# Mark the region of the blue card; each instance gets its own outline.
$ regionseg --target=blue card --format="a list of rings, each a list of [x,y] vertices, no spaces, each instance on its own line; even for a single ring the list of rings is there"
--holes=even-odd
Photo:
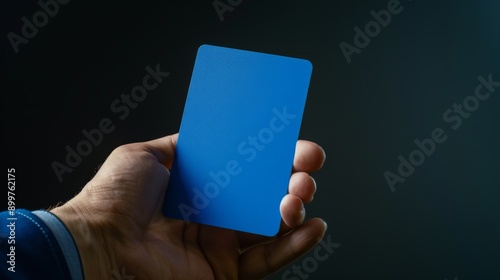
[[[281,220],[279,208],[282,198],[286,195],[291,174],[296,143],[299,134],[312,68],[311,63],[307,60],[202,44],[198,51],[181,123],[177,147],[163,209],[165,216],[193,222],[262,235],[272,236],[278,233]]]

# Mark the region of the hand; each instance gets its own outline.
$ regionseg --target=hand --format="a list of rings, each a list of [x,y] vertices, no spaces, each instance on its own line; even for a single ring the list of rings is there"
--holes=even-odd
[[[282,199],[280,207],[282,225],[277,236],[271,238],[172,219],[163,216],[162,207],[167,186],[177,138],[176,134],[147,142],[124,145],[114,150],[92,180],[69,202],[51,211],[63,221],[75,239],[82,261],[86,279],[113,279],[113,270],[121,274],[122,270],[136,279],[256,279],[265,277],[280,269],[312,248],[321,240],[326,230],[326,224],[318,217],[303,223],[305,215],[304,204],[311,201],[316,190],[315,181],[307,174],[321,168],[326,157],[321,147],[312,142],[299,140],[297,144],[288,194]]]

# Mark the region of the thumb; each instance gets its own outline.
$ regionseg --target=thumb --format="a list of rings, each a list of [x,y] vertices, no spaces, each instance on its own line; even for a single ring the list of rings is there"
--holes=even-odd
[[[177,145],[178,133],[170,135],[164,137],[145,142],[144,143],[145,148],[149,150],[158,160],[161,163],[169,169],[171,168],[174,157],[176,144]]]

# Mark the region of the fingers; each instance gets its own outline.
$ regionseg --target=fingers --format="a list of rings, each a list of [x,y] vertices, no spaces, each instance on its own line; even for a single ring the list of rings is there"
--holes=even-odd
[[[304,203],[308,203],[312,201],[316,190],[316,184],[313,178],[304,172],[296,172],[291,175],[289,186],[289,193],[282,200],[280,206],[280,211],[282,218],[282,223],[277,237],[283,235],[294,227],[299,225],[303,222],[305,215]],[[240,245],[242,250],[260,243],[271,241],[268,237],[250,234],[240,233]]]
[[[280,211],[282,218],[283,222],[290,228],[296,227],[302,223],[305,217],[305,209],[302,200],[298,197],[294,195],[288,194],[282,199],[280,206]]]
[[[304,203],[308,203],[312,201],[317,188],[314,179],[306,172],[311,172],[320,169],[325,159],[325,154],[322,148],[316,144],[309,141],[299,140],[297,143],[294,164],[294,168],[295,172],[291,175],[289,183],[288,193],[282,200],[280,207],[280,211],[282,218],[282,222],[277,238],[283,235],[302,223],[305,217]],[[240,248],[243,250],[256,245],[272,241],[273,238],[243,233],[240,233]]]
[[[326,230],[326,223],[318,217],[303,224],[295,229],[290,233],[278,239],[271,243],[258,246],[252,248],[243,253],[240,257],[240,271],[239,279],[258,279],[263,278],[271,274],[285,266],[311,249],[322,239]]]
[[[326,157],[324,150],[317,144],[313,142],[304,140],[297,141],[293,166],[294,171],[311,172],[317,171],[322,167]]]
[[[294,195],[300,198],[304,203],[308,203],[312,201],[317,188],[315,180],[305,172],[296,172],[291,175],[288,189],[289,193]]]
[[[294,161],[294,168],[295,172],[291,175],[289,185],[289,193],[282,200],[280,206],[280,212],[285,225],[284,229],[296,227],[302,223],[305,217],[305,212],[304,203],[311,202],[316,191],[316,184],[314,180],[307,172],[315,171],[321,168],[325,160],[325,152],[320,146],[312,142],[303,140],[299,140],[297,143]]]
[[[313,178],[304,172],[297,172],[292,174],[289,185],[289,193],[282,200],[280,206],[280,212],[285,226],[282,226],[281,230],[288,230],[301,224],[305,217],[305,212],[304,203],[311,202],[316,191],[316,184]]]
[[[169,169],[170,169],[173,161],[178,137],[178,133],[149,141],[144,143],[147,148],[152,152],[159,161]]]

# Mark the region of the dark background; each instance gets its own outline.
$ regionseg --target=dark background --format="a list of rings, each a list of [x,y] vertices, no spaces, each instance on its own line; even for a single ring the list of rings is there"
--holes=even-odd
[[[322,216],[329,225],[327,236],[340,245],[307,279],[499,279],[500,273],[500,162],[500,87],[454,131],[441,117],[445,111],[474,93],[480,75],[500,81],[500,4],[495,0],[469,1],[402,1],[403,12],[392,16],[391,23],[348,63],[338,45],[343,41],[353,45],[354,26],[362,28],[371,20],[370,10],[386,9],[388,1],[244,1],[220,20],[211,1],[118,2],[74,0],[60,7],[59,12],[26,44],[21,44],[16,55],[7,37],[8,32],[21,33],[23,15],[30,19],[40,8],[35,1],[11,1],[2,8],[2,75],[5,79],[1,89],[5,116],[3,156],[6,167],[16,167],[18,207],[32,209],[45,208],[67,200],[77,193],[93,175],[93,171],[115,147],[127,143],[147,140],[176,132],[179,126],[197,48],[204,43],[304,58],[313,62],[314,69],[300,138],[316,141],[326,149],[328,158],[322,171],[314,174],[319,187],[314,203],[308,206],[308,216]],[[386,170],[397,174],[399,154],[406,158],[416,147],[413,140],[428,138],[434,128],[442,128],[448,137],[404,183],[397,183],[395,193],[391,191],[383,175]],[[100,120],[107,117],[117,126],[71,173],[65,173],[60,183],[50,165],[54,160],[64,164],[67,144],[72,147],[85,138],[80,131],[97,128]],[[172,73],[123,121],[109,108],[112,102],[142,82],[147,64],[153,67],[159,63],[161,70]],[[280,279],[287,268],[273,275],[272,279]],[[294,263],[301,266],[302,259]]]

